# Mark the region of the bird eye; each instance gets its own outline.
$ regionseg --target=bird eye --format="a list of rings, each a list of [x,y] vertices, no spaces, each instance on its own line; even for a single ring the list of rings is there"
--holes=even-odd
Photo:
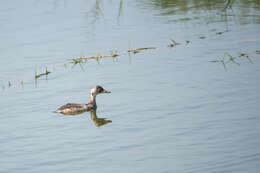
[[[97,89],[97,90],[100,94],[104,89],[103,88],[99,86]]]

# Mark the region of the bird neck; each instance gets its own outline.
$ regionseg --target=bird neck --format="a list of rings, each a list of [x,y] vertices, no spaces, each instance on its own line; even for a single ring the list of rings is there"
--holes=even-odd
[[[90,103],[94,104],[95,106],[96,104],[96,94],[92,93],[90,95]]]

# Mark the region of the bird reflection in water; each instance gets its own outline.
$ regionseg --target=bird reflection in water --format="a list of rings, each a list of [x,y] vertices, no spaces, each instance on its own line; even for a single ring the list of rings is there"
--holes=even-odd
[[[99,127],[109,123],[112,123],[112,120],[109,120],[105,118],[98,118],[96,114],[96,110],[92,110],[91,112],[90,110],[91,118],[91,119],[95,126]]]

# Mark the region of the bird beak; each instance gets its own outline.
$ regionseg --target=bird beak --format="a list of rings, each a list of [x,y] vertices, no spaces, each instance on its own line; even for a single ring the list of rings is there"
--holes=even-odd
[[[111,92],[104,89],[103,92],[104,93],[111,93]]]

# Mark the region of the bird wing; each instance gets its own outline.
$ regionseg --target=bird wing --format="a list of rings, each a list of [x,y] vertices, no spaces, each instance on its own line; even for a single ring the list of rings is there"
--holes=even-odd
[[[71,108],[82,108],[83,107],[82,104],[70,103],[66,103],[68,104],[62,106],[57,110],[61,110]]]

